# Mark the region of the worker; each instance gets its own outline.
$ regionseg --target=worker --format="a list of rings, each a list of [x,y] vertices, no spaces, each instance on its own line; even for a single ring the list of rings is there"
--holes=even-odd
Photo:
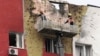
[[[65,23],[65,24],[68,23],[71,25],[74,25],[74,21],[72,17],[72,14],[70,12],[68,15],[68,19]]]

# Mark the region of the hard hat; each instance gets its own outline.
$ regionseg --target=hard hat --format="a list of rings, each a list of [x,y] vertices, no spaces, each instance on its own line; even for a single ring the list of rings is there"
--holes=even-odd
[[[72,14],[70,13],[67,14],[70,16],[72,16]]]

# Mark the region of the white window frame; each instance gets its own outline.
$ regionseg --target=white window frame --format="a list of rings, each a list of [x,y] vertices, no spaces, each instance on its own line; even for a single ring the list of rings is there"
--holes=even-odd
[[[24,35],[21,33],[13,33],[16,34],[16,46],[11,46],[9,47],[16,48],[24,49]],[[19,38],[21,35],[22,39],[22,47],[20,47],[19,41],[20,42]],[[10,41],[10,40],[9,39],[9,41]]]
[[[90,46],[90,54],[91,52],[90,56],[93,56],[92,47],[91,45],[81,44],[76,44],[75,47],[76,50],[76,46],[81,46],[83,50],[82,51],[83,55],[82,53],[82,56],[86,56],[86,46]],[[76,54],[75,53],[75,55],[76,55]]]

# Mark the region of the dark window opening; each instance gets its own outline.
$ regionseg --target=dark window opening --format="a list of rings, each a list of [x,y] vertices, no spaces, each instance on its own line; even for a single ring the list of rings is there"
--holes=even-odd
[[[54,53],[57,53],[57,43],[54,39],[54,44],[53,42],[54,46]]]
[[[57,50],[56,41],[55,41],[52,39],[45,39],[45,46],[46,52],[57,53]]]
[[[19,56],[17,55],[8,55],[11,56]]]
[[[51,40],[47,39],[45,41],[46,52],[50,52],[50,41]]]
[[[12,33],[9,33],[9,46],[15,46],[16,48],[16,34]]]

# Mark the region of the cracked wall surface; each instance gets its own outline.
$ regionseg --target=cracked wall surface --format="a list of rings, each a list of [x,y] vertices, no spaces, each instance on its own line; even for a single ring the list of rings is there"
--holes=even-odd
[[[63,19],[62,22],[65,21],[66,16],[67,17],[68,10],[68,8],[70,13],[72,13],[74,19],[76,23],[80,28],[81,24],[81,18],[85,13],[86,9],[87,8],[83,6],[82,8],[82,6],[78,6],[70,4],[69,3],[69,8],[68,7],[68,5],[65,6],[65,12],[66,12],[63,16],[58,13],[58,11],[56,11],[56,10],[48,0],[24,0],[24,23],[25,37],[26,43],[25,41],[27,50],[28,53],[28,56],[43,56],[44,44],[44,39],[43,35],[42,35],[38,33],[36,28],[36,24],[38,20],[37,19],[41,18],[37,16],[42,12],[45,14],[43,15],[46,15],[49,20],[58,21],[58,18],[62,18]],[[67,37],[61,39],[64,41],[62,41],[64,45],[64,50],[66,54],[72,54],[72,38],[65,38]]]
[[[81,28],[81,22],[82,18],[85,14],[87,10],[87,6],[80,5],[82,6],[79,5],[69,4],[69,12],[72,13],[73,17],[74,18],[77,25],[78,25],[79,31],[80,33],[80,28],[81,30],[80,26]]]
[[[34,28],[34,21],[35,17],[31,15],[31,9],[33,4],[31,0],[25,0],[24,3],[24,25],[25,33],[25,37],[26,43],[25,41],[27,50],[28,53],[28,56],[42,56],[43,46],[43,40],[42,36],[38,34],[36,30]]]

